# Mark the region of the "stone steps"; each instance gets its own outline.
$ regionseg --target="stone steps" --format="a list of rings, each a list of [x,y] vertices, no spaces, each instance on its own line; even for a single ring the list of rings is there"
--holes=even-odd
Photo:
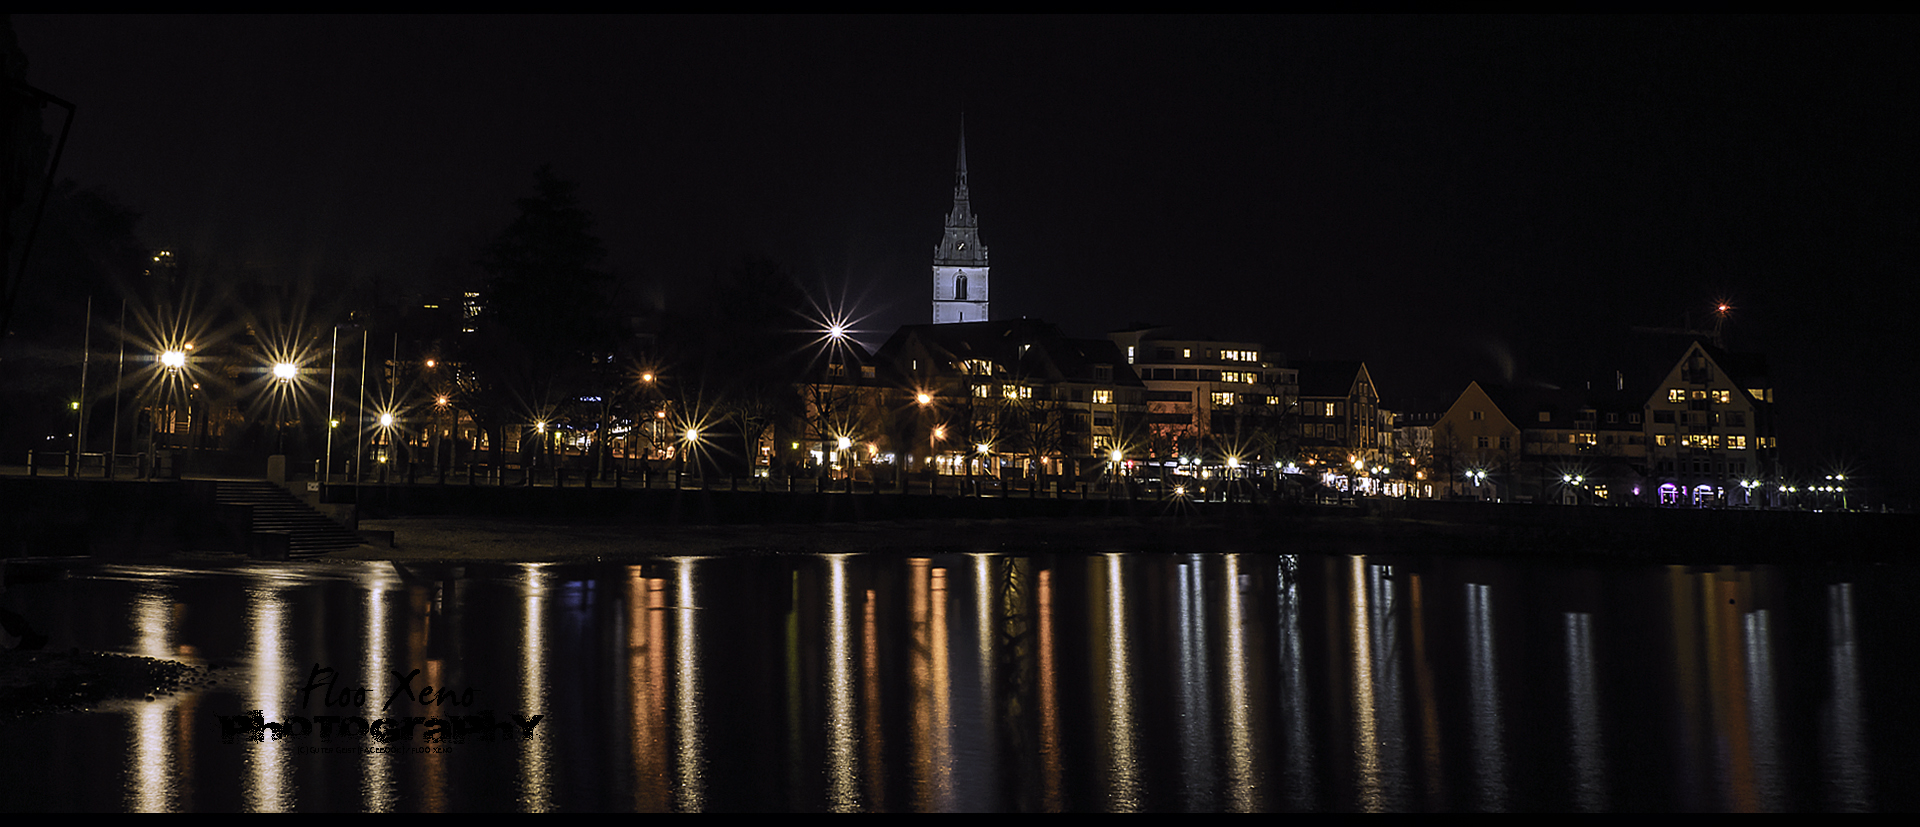
[[[332,551],[356,547],[362,542],[357,534],[314,510],[282,487],[266,481],[218,481],[216,485],[215,502],[221,504],[248,505],[252,510],[252,531],[285,533],[289,535],[289,556],[296,558],[310,558]]]

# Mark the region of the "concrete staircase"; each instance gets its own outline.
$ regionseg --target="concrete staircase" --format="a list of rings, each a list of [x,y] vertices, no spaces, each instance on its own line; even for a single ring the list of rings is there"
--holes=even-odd
[[[322,515],[280,486],[270,482],[246,480],[222,480],[217,483],[215,498],[217,504],[250,506],[252,515],[251,530],[256,533],[283,533],[289,535],[288,555],[293,558],[310,558],[332,551],[357,547],[363,542],[357,533]]]

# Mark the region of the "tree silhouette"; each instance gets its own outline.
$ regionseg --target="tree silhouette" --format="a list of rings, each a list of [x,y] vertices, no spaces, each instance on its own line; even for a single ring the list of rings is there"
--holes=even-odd
[[[481,300],[485,306],[461,348],[462,375],[458,387],[462,405],[486,434],[496,466],[506,425],[558,418],[584,389],[593,388],[613,350],[617,334],[610,303],[611,277],[599,267],[606,254],[601,240],[593,234],[593,217],[578,203],[576,183],[559,178],[547,165],[535,172],[535,194],[516,200],[520,214],[489,242],[481,264],[489,276]]]

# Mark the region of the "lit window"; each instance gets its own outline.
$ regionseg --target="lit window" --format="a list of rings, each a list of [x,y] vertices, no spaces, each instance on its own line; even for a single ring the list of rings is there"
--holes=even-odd
[[[1093,402],[1100,404],[1111,404],[1113,400],[1113,395],[1111,390],[1093,390]]]
[[[1182,349],[1182,358],[1192,358],[1192,351],[1189,347],[1189,349]]]
[[[978,397],[985,397],[989,396],[989,388],[985,385],[975,385],[973,388],[973,396]]]
[[[1712,393],[1712,401],[1716,404],[1730,404],[1730,390],[1714,390]]]
[[[1672,444],[1672,439],[1671,435],[1663,434],[1658,434],[1654,436],[1656,446],[1667,447]]]
[[[1728,446],[1730,449],[1743,450],[1747,447],[1746,437],[1743,435],[1728,435]]]
[[[1704,390],[1693,390],[1691,393],[1691,398],[1695,400],[1703,400],[1707,399],[1707,392]]]
[[[1281,400],[1279,396],[1269,395],[1265,397],[1266,399],[1266,404],[1270,406],[1277,406],[1281,404]]]
[[[1229,407],[1233,405],[1235,401],[1235,394],[1228,392],[1215,392],[1211,394],[1211,400],[1214,407]]]
[[[1668,401],[1676,403],[1685,401],[1686,397],[1685,390],[1676,388],[1669,390]]]

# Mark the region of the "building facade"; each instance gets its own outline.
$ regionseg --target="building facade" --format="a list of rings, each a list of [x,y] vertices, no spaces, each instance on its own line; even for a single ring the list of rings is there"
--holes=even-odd
[[[1756,482],[1776,476],[1777,448],[1772,419],[1773,388],[1764,363],[1758,355],[1728,353],[1693,341],[1645,403],[1647,446],[1653,492],[1662,504],[1703,506],[1726,505],[1762,505],[1767,492]]]
[[[1146,388],[1148,431],[1143,453],[1152,460],[1185,460],[1212,463],[1290,460],[1295,439],[1291,417],[1298,391],[1297,370],[1278,366],[1265,358],[1259,342],[1232,342],[1186,336],[1171,328],[1143,327],[1109,333],[1110,338]]]

